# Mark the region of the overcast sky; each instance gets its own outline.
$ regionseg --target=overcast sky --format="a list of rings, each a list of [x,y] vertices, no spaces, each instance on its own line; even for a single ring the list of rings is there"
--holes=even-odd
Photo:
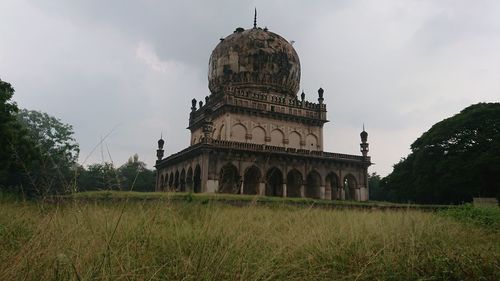
[[[0,78],[12,84],[16,91],[14,99],[20,107],[47,112],[72,125],[81,148],[80,163],[88,164],[111,160],[119,166],[135,153],[152,168],[155,158],[156,142],[162,131],[166,142],[166,155],[174,153],[189,145],[188,116],[192,97],[199,99],[209,94],[207,83],[208,58],[219,39],[232,33],[236,27],[250,28],[253,23],[253,8],[258,8],[258,24],[293,42],[302,64],[301,86],[309,100],[316,100],[318,87],[324,87],[329,121],[324,127],[325,151],[359,154],[359,134],[364,123],[369,134],[370,154],[374,163],[370,171],[385,175],[392,171],[392,165],[408,154],[411,143],[435,123],[458,112],[465,107],[478,102],[498,102],[500,98],[500,1],[410,1],[391,0],[339,1],[196,1],[54,0],[0,0]],[[105,145],[98,145],[102,138]]]

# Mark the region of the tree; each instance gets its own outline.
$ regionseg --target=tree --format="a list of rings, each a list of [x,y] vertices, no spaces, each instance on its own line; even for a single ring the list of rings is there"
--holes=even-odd
[[[74,134],[72,126],[64,123],[54,117],[42,112],[23,109],[17,115],[18,120],[28,132],[30,138],[39,157],[32,164],[32,168],[28,175],[33,186],[34,191],[39,195],[62,193],[74,191],[75,187],[76,168],[79,151],[79,146],[72,134]]]
[[[369,195],[370,200],[377,200],[379,201],[386,200],[384,192],[381,190],[380,185],[381,177],[375,172],[373,173],[368,175]]]
[[[89,165],[87,169],[81,168],[79,173],[78,180],[78,190],[81,191],[104,190],[120,190],[120,183],[118,177],[117,171],[114,167],[112,163],[104,162],[106,163],[98,163]]]
[[[31,168],[31,163],[33,159],[37,158],[37,153],[33,148],[33,144],[31,140],[28,136],[28,131],[17,121],[16,116],[19,110],[15,102],[10,101],[14,94],[14,90],[10,84],[0,79],[0,168],[0,189],[11,191],[17,187],[22,187],[25,174],[20,171],[25,171]]]
[[[122,190],[147,191],[153,191],[154,187],[154,180],[155,182],[154,172],[146,168],[146,163],[139,161],[139,157],[136,153],[134,156],[129,158],[127,162],[118,169],[121,181],[121,186]]]
[[[459,203],[471,201],[473,197],[500,197],[500,103],[479,103],[466,108],[456,115],[446,119],[434,125],[411,145],[411,153],[394,166],[393,172],[381,181],[382,188],[391,200],[400,201],[412,201],[422,203]]]

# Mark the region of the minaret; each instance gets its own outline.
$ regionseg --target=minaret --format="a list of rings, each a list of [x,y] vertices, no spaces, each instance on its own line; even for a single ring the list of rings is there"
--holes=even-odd
[[[163,160],[162,159],[164,155],[164,152],[163,147],[165,142],[162,138],[162,135],[161,137],[158,141],[157,157],[158,159],[157,161]]]
[[[367,142],[368,134],[365,130],[364,125],[363,123],[363,130],[360,134],[361,140],[360,146],[360,150],[362,153],[363,157],[367,157],[369,149],[369,145]]]

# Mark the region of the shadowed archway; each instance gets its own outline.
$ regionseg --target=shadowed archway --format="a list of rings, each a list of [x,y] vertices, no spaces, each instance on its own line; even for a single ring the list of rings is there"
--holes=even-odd
[[[261,173],[259,168],[255,166],[250,166],[246,171],[244,175],[243,186],[243,194],[245,194],[254,195],[259,194],[259,187],[261,179]]]
[[[287,197],[301,197],[301,188],[303,184],[303,179],[302,175],[298,170],[294,169],[290,171],[289,171],[287,175]]]
[[[168,186],[169,191],[172,191],[173,189],[174,180],[174,176],[173,172],[171,172],[169,177]]]
[[[240,192],[240,177],[238,171],[238,170],[233,164],[229,163],[227,163],[227,164],[223,166],[220,172],[219,185],[218,191],[221,193],[226,193],[239,194]]]
[[[182,169],[180,176],[180,180],[179,189],[181,192],[185,192],[186,190],[186,174],[185,169]]]
[[[186,191],[192,192],[193,190],[193,170],[190,166],[186,175]]]
[[[180,174],[179,176],[179,171],[177,170],[175,174],[174,183],[174,190],[177,191],[179,190],[180,180],[179,178]]]
[[[201,169],[199,164],[197,164],[194,172],[193,181],[193,189],[194,193],[200,193],[201,191]]]
[[[343,183],[345,194],[345,199],[348,200],[356,200],[356,191],[357,183],[355,177],[351,174],[349,174],[344,177],[344,185]]]
[[[270,169],[269,169],[266,175],[266,182],[265,195],[268,196],[275,196],[282,197],[283,195],[283,174],[278,168],[274,167]]]
[[[337,175],[333,172],[330,172],[327,176],[325,180],[325,188],[330,191],[330,196],[331,200],[337,200],[341,199],[340,192],[339,179]]]
[[[321,197],[320,190],[321,182],[321,178],[319,174],[319,173],[314,170],[313,170],[307,175],[305,195],[308,198],[315,198],[317,199]]]

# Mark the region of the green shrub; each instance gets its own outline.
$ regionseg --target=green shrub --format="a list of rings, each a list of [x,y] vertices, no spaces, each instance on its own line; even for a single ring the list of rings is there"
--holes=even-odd
[[[496,207],[475,207],[471,204],[466,204],[461,206],[439,211],[438,213],[443,216],[453,218],[459,221],[476,225],[488,228],[496,231],[500,231],[500,208]]]

